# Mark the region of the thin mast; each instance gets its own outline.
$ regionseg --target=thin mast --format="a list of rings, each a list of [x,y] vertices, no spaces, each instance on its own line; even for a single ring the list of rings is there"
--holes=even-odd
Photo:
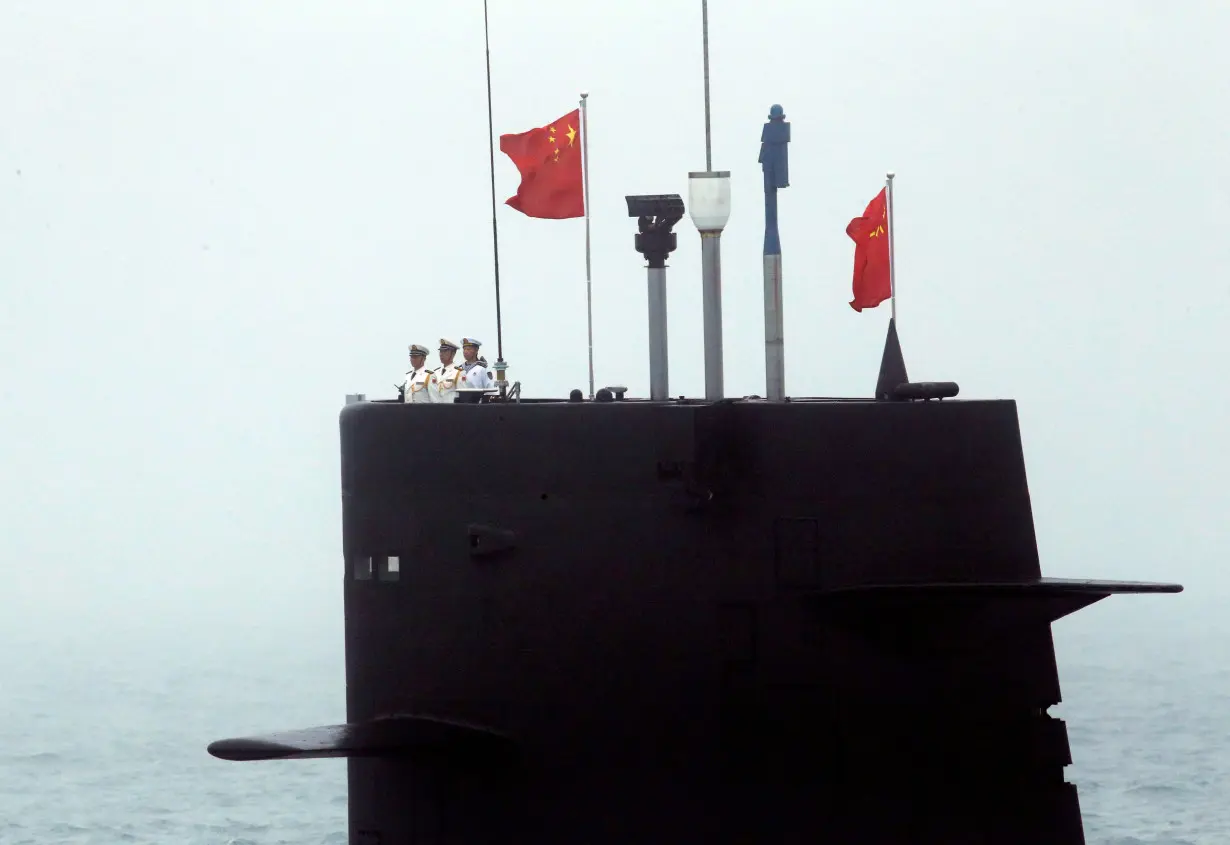
[[[502,395],[505,388],[505,382],[502,349],[502,330],[499,269],[497,209],[494,169],[494,135],[488,17],[488,2],[484,0],[483,4],[484,14],[484,32],[486,52],[486,78],[489,125],[489,157],[491,194],[494,271],[497,335],[497,381]]]
[[[896,318],[896,301],[895,264],[894,237],[895,229],[893,214],[893,181],[895,174],[889,171],[886,175],[886,192],[889,248],[890,290],[891,319],[895,324]]]
[[[595,388],[593,354],[592,284],[591,257],[589,170],[587,112],[587,92],[581,92],[580,100],[582,148],[585,233],[585,257],[587,292],[588,355],[589,399],[593,400],[595,396]]]
[[[709,61],[708,50],[708,27],[707,0],[702,0],[702,31],[703,53],[704,93],[705,121],[705,138],[706,172],[712,172],[711,145],[710,96]]]

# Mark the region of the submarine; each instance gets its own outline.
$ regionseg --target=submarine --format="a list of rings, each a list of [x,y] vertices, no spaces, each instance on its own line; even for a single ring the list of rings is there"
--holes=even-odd
[[[1065,723],[1046,712],[1061,701],[1050,623],[1115,593],[1178,592],[1180,585],[1042,578],[1015,401],[939,399],[951,386],[907,381],[891,327],[879,382],[892,388],[870,399],[557,401],[533,399],[430,405],[354,400],[340,414],[347,704],[346,724],[214,742],[208,752],[227,761],[347,757],[351,845],[411,845],[816,842],[1074,845],[1084,842],[1077,788],[1062,775],[1071,758]],[[424,428],[454,432],[453,441],[516,443],[501,460],[458,468],[452,452],[413,445]]]
[[[499,350],[495,388],[460,393],[457,401],[419,404],[349,395],[339,417],[346,723],[214,741],[207,752],[229,762],[346,758],[349,845],[1084,845],[1078,788],[1063,775],[1072,758],[1065,723],[1048,712],[1062,700],[1051,623],[1114,594],[1181,592],[1179,584],[1054,578],[1042,576],[1016,401],[960,398],[957,383],[909,379],[892,309],[873,394],[862,399],[784,396],[776,188],[786,186],[784,150],[790,131],[777,105],[761,141],[766,185],[766,398],[670,397],[666,375],[665,271],[685,204],[674,194],[626,197],[648,271],[650,397],[630,397],[622,386],[558,399],[524,397]],[[448,442],[503,444],[497,455],[469,462],[421,437],[424,431],[449,431]],[[721,367],[720,332],[706,331],[706,363]]]
[[[1062,700],[1050,623],[1116,593],[1179,592],[1181,585],[1042,577],[1017,410],[1013,400],[956,399],[956,384],[909,381],[894,324],[890,322],[874,396],[862,399],[638,399],[607,391],[597,402],[524,398],[505,387],[472,403],[414,405],[350,395],[340,417],[347,723],[215,742],[207,750],[225,761],[347,757],[351,845],[787,843],[1078,845],[1084,841],[1077,787],[1063,778],[1071,757],[1065,724],[1047,712]],[[453,452],[421,445],[424,429],[452,431],[451,441],[515,444],[495,460],[458,466]]]

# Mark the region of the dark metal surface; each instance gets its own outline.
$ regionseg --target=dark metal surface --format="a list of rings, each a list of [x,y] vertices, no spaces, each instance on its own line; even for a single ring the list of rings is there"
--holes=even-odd
[[[464,752],[484,762],[515,756],[515,744],[508,738],[482,728],[453,721],[413,716],[389,716],[360,723],[324,726],[214,742],[208,748],[209,753],[221,759],[236,761],[354,757],[417,755],[441,752],[454,756]]]
[[[1179,586],[1041,578],[1015,403],[1008,401],[865,401],[835,402],[579,402],[460,405],[351,404],[341,414],[348,726],[214,744],[210,752],[231,759],[349,755],[350,842],[467,845],[478,843],[889,843],[1079,845],[1083,838],[1076,788],[1063,780],[1070,757],[1065,725],[1045,712],[1061,698],[1049,623],[1115,592],[1178,592]],[[414,448],[423,431],[441,430],[456,442],[501,444],[499,457],[476,462],[449,450]]]
[[[677,248],[677,236],[671,229],[682,219],[685,209],[681,197],[676,194],[626,196],[629,216],[638,217],[638,232],[635,236],[635,249],[645,257],[649,268],[664,268],[667,257]]]
[[[909,381],[896,329],[895,320],[890,319],[877,382],[875,389],[875,398],[883,400],[897,398],[896,393],[897,387]]]
[[[788,164],[788,147],[791,124],[785,120],[784,110],[778,103],[770,107],[768,122],[762,128],[761,146],[758,161],[762,166],[765,196],[765,229],[763,255],[781,255],[778,215],[777,191],[789,187]]]

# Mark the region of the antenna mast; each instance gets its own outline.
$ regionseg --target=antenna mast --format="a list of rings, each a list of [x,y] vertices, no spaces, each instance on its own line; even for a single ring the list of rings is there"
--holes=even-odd
[[[489,158],[491,193],[494,271],[497,338],[497,360],[494,367],[496,371],[496,379],[501,398],[506,397],[507,387],[505,372],[507,365],[502,356],[502,329],[499,268],[497,209],[494,170],[494,135],[488,14],[488,1],[484,0],[484,33],[486,53],[486,78],[489,125]]]
[[[712,172],[711,141],[710,88],[709,67],[707,0],[702,0],[702,33],[703,55],[704,98],[705,136],[706,172]]]

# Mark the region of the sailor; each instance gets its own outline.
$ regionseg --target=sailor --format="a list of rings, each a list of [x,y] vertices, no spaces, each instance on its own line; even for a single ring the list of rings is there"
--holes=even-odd
[[[439,357],[441,366],[435,370],[434,375],[435,381],[433,389],[433,398],[435,402],[451,403],[456,401],[456,391],[462,381],[463,371],[454,361],[456,352],[459,348],[457,344],[445,338],[440,338]]]
[[[464,388],[477,389],[495,387],[495,381],[487,370],[485,359],[480,358],[478,353],[481,346],[481,341],[466,336],[462,341],[464,384]]]
[[[402,393],[402,402],[407,403],[428,403],[432,401],[431,393],[433,374],[433,370],[428,370],[425,364],[428,350],[425,346],[418,344],[412,344],[409,348],[409,353],[411,369],[406,372],[404,382],[399,387]]]

